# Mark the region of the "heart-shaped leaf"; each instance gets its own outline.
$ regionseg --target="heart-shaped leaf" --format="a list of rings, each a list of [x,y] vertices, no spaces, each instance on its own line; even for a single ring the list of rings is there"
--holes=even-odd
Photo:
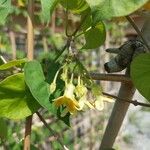
[[[68,0],[60,0],[61,5],[67,9],[73,11],[71,12],[79,14],[84,11],[88,8],[89,8],[89,6],[85,0],[70,0],[72,1]]]
[[[28,86],[31,92],[34,97],[40,104],[40,105],[49,110],[51,110],[52,106],[52,105],[49,100],[50,94],[49,85],[45,80],[45,79],[41,65],[38,61],[31,61],[27,63],[26,63],[24,68],[25,78],[26,83]]]
[[[25,83],[24,79],[24,75],[23,73],[19,73],[8,77],[2,81],[0,83],[0,116],[9,118],[10,119],[21,119],[33,114],[36,111],[40,108],[40,106],[33,97],[30,92]]]
[[[1,13],[0,18],[0,24],[4,24],[6,20],[6,18],[11,11],[12,7],[11,6],[11,0],[1,0],[0,3],[0,15]]]
[[[114,17],[125,16],[133,12],[141,7],[147,2],[150,0],[86,0],[89,5],[90,6],[92,11],[93,19],[95,23],[105,19],[110,19],[108,18]]]
[[[85,35],[86,44],[84,45],[82,49],[93,49],[97,48],[103,44],[106,38],[106,33],[105,26],[102,22],[96,25],[96,26],[91,28],[91,29],[86,32],[85,32],[84,36]]]
[[[55,9],[56,5],[58,4],[59,0],[41,0],[41,4],[42,8],[41,17],[42,21],[47,22],[45,23],[49,22],[54,9]]]
[[[138,56],[133,60],[133,61],[131,65],[131,77],[133,81],[134,84],[141,94],[149,101],[150,101],[150,54],[142,54]]]

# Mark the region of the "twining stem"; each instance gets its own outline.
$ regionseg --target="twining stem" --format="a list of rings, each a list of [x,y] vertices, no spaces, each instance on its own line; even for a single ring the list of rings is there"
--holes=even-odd
[[[72,36],[75,36],[82,26],[83,24],[86,20],[89,14],[90,13],[87,13],[82,20],[76,29],[73,33]]]
[[[142,34],[138,27],[130,16],[126,16],[126,18],[133,27],[138,34],[139,36],[140,37],[147,48],[146,51],[149,52],[150,50],[150,48],[146,40]],[[147,51],[147,49],[148,49],[148,50]]]
[[[57,140],[60,144],[64,150],[67,150],[66,146],[65,146],[61,140],[59,139],[60,135],[60,134],[55,131],[49,127],[49,126],[45,120],[38,111],[37,113],[36,111],[36,113],[39,118],[43,123],[48,130],[52,133],[55,139],[57,139]]]
[[[113,98],[117,100],[123,101],[129,103],[133,104],[135,106],[141,106],[146,107],[150,107],[150,104],[139,102],[136,100],[132,100],[132,101],[128,99],[122,98],[119,97],[108,93],[102,92],[103,95]]]
[[[69,26],[68,19],[68,7],[65,12],[65,33],[67,37],[68,37],[72,36],[68,34],[68,24]]]
[[[83,24],[88,16],[89,15],[87,12],[87,16],[86,14],[80,23],[75,30],[71,35],[69,35],[67,30],[68,26],[68,13],[69,13],[67,9],[65,15],[66,28],[65,29],[66,35],[68,38],[67,37],[67,42],[60,52],[54,60],[55,62],[58,61],[59,57],[63,54],[64,51],[70,47],[71,41],[75,40],[76,37],[75,36],[80,29]]]
[[[67,42],[60,52],[59,53],[54,60],[54,62],[57,62],[60,57],[67,48],[69,48],[71,42],[71,38],[68,38]]]

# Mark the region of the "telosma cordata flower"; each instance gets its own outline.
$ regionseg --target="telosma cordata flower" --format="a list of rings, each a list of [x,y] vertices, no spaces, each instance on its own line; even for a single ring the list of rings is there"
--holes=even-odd
[[[78,102],[75,98],[74,92],[75,88],[75,87],[72,82],[73,78],[73,76],[72,76],[70,81],[69,83],[65,82],[65,90],[63,96],[61,96],[54,100],[54,104],[56,107],[65,106],[67,107],[65,108],[67,112],[70,112],[70,114],[73,114],[77,112],[77,111],[80,107]]]
[[[107,97],[103,95],[98,95],[100,96],[96,96],[96,99],[94,103],[94,107],[98,110],[100,111],[104,109],[104,104],[105,100],[107,102],[113,102],[112,98]]]
[[[93,104],[96,109],[100,111],[104,109],[104,104],[105,100],[107,102],[113,102],[112,98],[105,96],[102,94],[102,90],[100,86],[95,84],[93,84],[92,90],[94,97],[95,95],[95,100]]]
[[[84,82],[80,79],[80,75],[78,78],[78,83],[75,89],[75,93],[77,98],[78,98],[80,108],[78,109],[81,110],[83,109],[85,105],[92,109],[94,109],[94,107],[87,99],[87,93],[88,91],[86,87],[83,83]]]

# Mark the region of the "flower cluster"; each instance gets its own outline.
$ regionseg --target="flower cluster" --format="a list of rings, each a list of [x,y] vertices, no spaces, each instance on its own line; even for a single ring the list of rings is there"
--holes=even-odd
[[[93,84],[91,88],[91,89],[94,99],[93,101],[89,101],[87,100],[88,98],[87,96],[88,90],[80,76],[78,76],[77,85],[75,86],[74,82],[73,84],[73,80],[74,78],[72,73],[71,79],[68,79],[68,69],[64,68],[66,69],[63,69],[63,73],[61,75],[61,79],[65,82],[65,86],[64,93],[63,95],[53,100],[55,106],[58,107],[65,106],[65,108],[63,112],[65,112],[65,114],[69,112],[71,114],[76,114],[78,110],[79,111],[83,110],[87,107],[91,109],[103,110],[104,106],[104,101],[111,102],[112,102],[112,99],[104,96],[102,94],[100,86],[94,83]],[[53,93],[56,89],[56,82],[59,72],[58,70],[57,72],[52,83],[50,85],[50,92]]]

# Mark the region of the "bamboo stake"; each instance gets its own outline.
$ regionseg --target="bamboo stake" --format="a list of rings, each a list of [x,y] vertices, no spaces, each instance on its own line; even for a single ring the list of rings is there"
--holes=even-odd
[[[32,60],[33,58],[34,40],[34,34],[33,19],[34,12],[33,8],[34,4],[34,0],[28,0],[28,11],[27,26],[27,56],[29,60]],[[30,150],[30,145],[31,141],[30,143],[31,135],[32,119],[32,115],[26,118],[25,129],[24,145],[24,150]]]
[[[106,128],[103,138],[101,143],[100,150],[103,150],[108,148],[112,148],[113,145],[117,136],[123,121],[127,111],[130,104],[124,101],[119,101],[119,99],[116,100],[118,101],[116,101],[111,115]],[[121,98],[125,98],[132,101],[133,96],[135,91],[135,89],[132,83],[122,83],[119,92],[118,97]],[[129,70],[128,68],[125,75],[128,76],[129,76]]]
[[[34,0],[28,0],[28,11],[27,26],[27,56],[29,60],[32,60],[34,56],[33,57],[34,42],[34,32],[33,19],[34,9],[33,8]]]

